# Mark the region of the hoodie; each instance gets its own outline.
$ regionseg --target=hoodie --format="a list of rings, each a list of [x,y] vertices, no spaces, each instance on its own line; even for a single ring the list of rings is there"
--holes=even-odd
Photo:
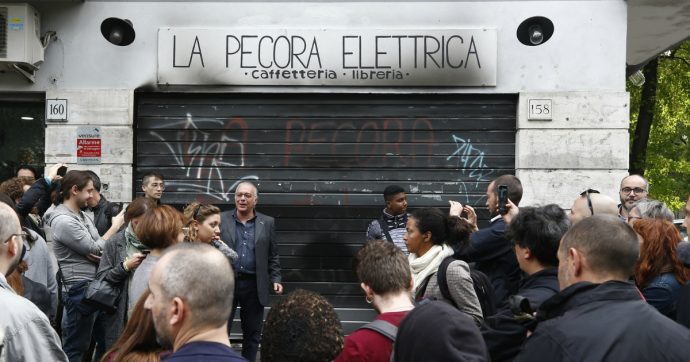
[[[94,279],[98,265],[86,257],[90,254],[100,255],[105,244],[105,240],[100,237],[93,221],[81,211],[77,213],[72,212],[66,205],[62,204],[45,214],[46,224],[50,226],[52,236],[54,253],[63,277],[64,283],[67,289],[80,281]]]
[[[488,352],[479,330],[474,321],[464,313],[449,304],[439,301],[431,301],[416,307],[408,313],[399,327],[394,347],[394,361],[401,362],[425,361],[430,362],[438,361],[447,362],[453,361],[474,362],[486,362],[490,361]]]

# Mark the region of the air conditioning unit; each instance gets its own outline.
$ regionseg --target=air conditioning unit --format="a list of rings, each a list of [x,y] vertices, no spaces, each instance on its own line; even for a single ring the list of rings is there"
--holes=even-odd
[[[27,4],[0,4],[0,64],[4,64],[11,67],[20,67],[27,71],[31,72],[37,70],[44,61],[44,49],[40,35],[40,15],[33,7]]]

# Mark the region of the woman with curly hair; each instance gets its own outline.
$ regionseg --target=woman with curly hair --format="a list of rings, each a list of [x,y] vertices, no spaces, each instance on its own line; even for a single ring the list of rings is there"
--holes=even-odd
[[[680,234],[673,224],[667,221],[658,219],[643,219],[635,221],[633,228],[643,239],[640,249],[640,257],[635,269],[635,281],[648,303],[656,308],[663,314],[675,320],[676,312],[676,302],[682,285],[686,283],[690,277],[690,272],[682,263],[677,253],[677,246],[682,240]]]
[[[293,361],[306,362],[331,362],[341,351],[343,344],[342,327],[338,317],[333,307],[323,296],[311,291],[298,289],[286,296],[271,308],[265,320],[261,345],[261,362],[289,362]]]
[[[220,238],[220,224],[221,220],[219,207],[209,204],[204,204],[197,202],[191,202],[184,210],[186,232],[185,241],[190,242],[198,242],[212,245],[221,252],[229,259],[232,264],[238,257],[237,253],[224,242]]]

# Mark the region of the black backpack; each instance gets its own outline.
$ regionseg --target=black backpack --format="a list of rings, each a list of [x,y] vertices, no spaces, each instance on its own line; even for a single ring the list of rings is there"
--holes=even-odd
[[[488,276],[479,270],[470,269],[470,274],[473,284],[474,289],[482,310],[482,314],[485,319],[490,316],[494,315],[496,312],[496,299],[493,286]],[[446,275],[448,267],[455,260],[451,255],[442,261],[436,274],[439,287],[444,298],[448,300],[457,308],[457,306],[451,296],[448,285]]]

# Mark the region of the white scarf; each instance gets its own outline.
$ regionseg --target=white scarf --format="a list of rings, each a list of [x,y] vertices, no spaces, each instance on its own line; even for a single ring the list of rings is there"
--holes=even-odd
[[[443,259],[454,254],[454,250],[447,245],[443,244],[444,245],[434,245],[421,257],[417,257],[417,254],[411,253],[408,257],[413,276],[414,284],[414,290],[413,294],[417,294],[417,290],[428,276],[435,273]]]

